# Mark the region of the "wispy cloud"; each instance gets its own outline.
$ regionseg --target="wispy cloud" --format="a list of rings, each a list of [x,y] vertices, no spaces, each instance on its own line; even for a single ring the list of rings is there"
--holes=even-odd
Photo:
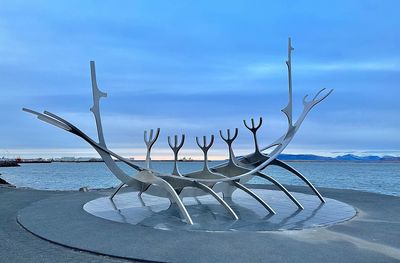
[[[374,71],[380,72],[379,71],[400,72],[400,59],[396,60],[367,61],[354,61],[350,62],[342,61],[322,63],[323,62],[315,63],[309,62],[305,63],[300,62],[296,62],[292,67],[296,72],[302,74],[306,73],[309,74],[313,74],[335,72],[346,71],[344,72],[359,71],[369,72]],[[260,75],[275,74],[280,73],[286,68],[282,63],[278,64],[268,63],[258,63],[246,67],[247,71],[256,75]]]

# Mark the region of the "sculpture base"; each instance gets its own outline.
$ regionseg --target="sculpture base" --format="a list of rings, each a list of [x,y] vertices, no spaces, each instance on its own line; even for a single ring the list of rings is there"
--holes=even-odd
[[[212,196],[204,196],[193,198],[189,197],[182,199],[193,220],[194,225],[187,225],[182,219],[176,204],[171,204],[168,199],[143,194],[139,197],[136,192],[130,192],[117,195],[112,200],[107,197],[102,197],[86,203],[83,208],[87,212],[95,216],[108,220],[162,230],[209,231],[262,231],[295,230],[330,225],[345,221],[355,216],[356,212],[354,208],[336,200],[327,198],[325,203],[321,203],[317,196],[299,193],[293,193],[299,202],[304,205],[304,210],[300,210],[289,198],[279,191],[259,189],[252,189],[255,193],[268,203],[276,211],[275,215],[269,213],[264,207],[251,197],[242,191],[238,190],[233,193],[232,198],[224,199],[239,216],[239,220],[233,220],[226,210]]]

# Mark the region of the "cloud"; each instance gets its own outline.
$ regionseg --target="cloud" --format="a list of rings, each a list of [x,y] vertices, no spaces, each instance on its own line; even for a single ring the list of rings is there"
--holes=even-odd
[[[335,61],[327,61],[326,63],[318,62],[320,63],[305,62],[307,63],[297,62],[293,64],[292,68],[296,73],[305,74],[314,74],[338,72],[342,71],[347,72],[360,72],[380,71],[399,72],[400,70],[400,59],[395,60],[367,61],[355,61],[351,62],[341,61],[333,62]],[[280,74],[285,68],[280,64],[262,63],[258,63],[245,67],[246,71],[255,75],[259,75]]]

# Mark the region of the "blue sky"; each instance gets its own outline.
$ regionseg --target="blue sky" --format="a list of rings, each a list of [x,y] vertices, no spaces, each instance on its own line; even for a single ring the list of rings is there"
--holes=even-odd
[[[293,81],[295,115],[302,111],[301,99],[306,93],[313,94],[321,88],[334,88],[334,93],[311,112],[286,153],[313,153],[327,155],[335,155],[344,153],[400,155],[399,89],[400,77],[400,20],[398,16],[399,1],[111,1],[2,1],[0,9],[0,108],[2,115],[0,134],[0,156],[91,156],[95,154],[83,141],[61,130],[48,126],[21,111],[22,107],[51,111],[65,117],[92,136],[96,136],[94,121],[88,110],[92,103],[89,69],[89,60],[95,60],[99,87],[109,95],[102,105],[105,134],[109,147],[124,155],[139,158],[144,156],[143,129],[161,127],[160,141],[154,147],[155,158],[172,158],[166,139],[167,135],[187,133],[187,142],[182,155],[198,157],[200,153],[194,142],[194,136],[217,134],[219,129],[239,127],[239,137],[234,146],[239,155],[253,150],[250,133],[243,127],[242,120],[262,116],[265,124],[260,132],[260,144],[265,145],[282,135],[286,126],[285,116],[279,111],[287,104],[287,75],[284,62],[287,55],[287,39],[290,35],[295,49],[293,55]],[[225,145],[218,139],[210,154],[215,158],[225,157]]]

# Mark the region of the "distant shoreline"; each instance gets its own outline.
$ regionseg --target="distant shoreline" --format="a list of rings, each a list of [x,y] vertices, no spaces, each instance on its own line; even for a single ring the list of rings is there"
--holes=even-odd
[[[325,163],[329,162],[340,163],[400,163],[400,156],[378,156],[374,155],[370,156],[359,156],[351,154],[342,155],[334,157],[321,156],[309,154],[280,154],[278,157],[279,160],[287,162],[306,162]],[[6,167],[17,166],[20,164],[26,164],[49,163],[53,162],[68,163],[83,163],[104,162],[101,158],[89,157],[63,157],[59,158],[30,158],[24,159],[20,158],[12,159],[8,159],[4,158],[0,159],[0,167]],[[188,158],[184,157],[179,160],[179,162],[203,162],[203,160]],[[136,162],[144,162],[146,159],[138,159],[130,158],[131,161]],[[174,160],[153,160],[153,162],[170,162]],[[224,160],[208,160],[211,162],[216,162],[227,161],[226,159]],[[115,160],[115,161],[119,162],[119,160]]]
[[[296,160],[297,159],[290,160],[286,160],[278,158],[280,160],[282,160],[286,162],[342,162],[347,163],[351,162],[362,163],[399,163],[400,161],[400,160],[300,160],[302,159]],[[154,162],[172,162],[175,160],[151,160]],[[196,160],[186,161],[178,160],[178,162],[203,162],[203,160]],[[207,160],[210,162],[216,162],[229,161],[226,159],[222,160]],[[138,159],[137,160],[133,160],[133,162],[143,162],[146,160]]]
[[[299,160],[293,159],[287,160],[279,159],[288,162],[314,162],[319,163],[317,162],[324,163],[330,162],[335,163],[400,163],[400,160]],[[20,162],[19,164],[33,164],[54,163],[94,163],[105,162],[102,160],[97,160],[95,161],[49,161],[45,162],[41,161],[36,162],[34,161],[31,162],[27,161]],[[203,162],[203,160],[197,160],[185,161],[179,160],[177,161],[181,163],[186,162],[188,163],[193,162],[197,163],[199,162]],[[152,162],[172,162],[175,160],[152,160]],[[142,159],[139,159],[135,160],[131,160],[134,162],[144,162],[147,160]],[[210,162],[218,162],[227,161],[226,159],[224,160],[207,160]],[[120,162],[119,160],[115,160],[116,162]]]

